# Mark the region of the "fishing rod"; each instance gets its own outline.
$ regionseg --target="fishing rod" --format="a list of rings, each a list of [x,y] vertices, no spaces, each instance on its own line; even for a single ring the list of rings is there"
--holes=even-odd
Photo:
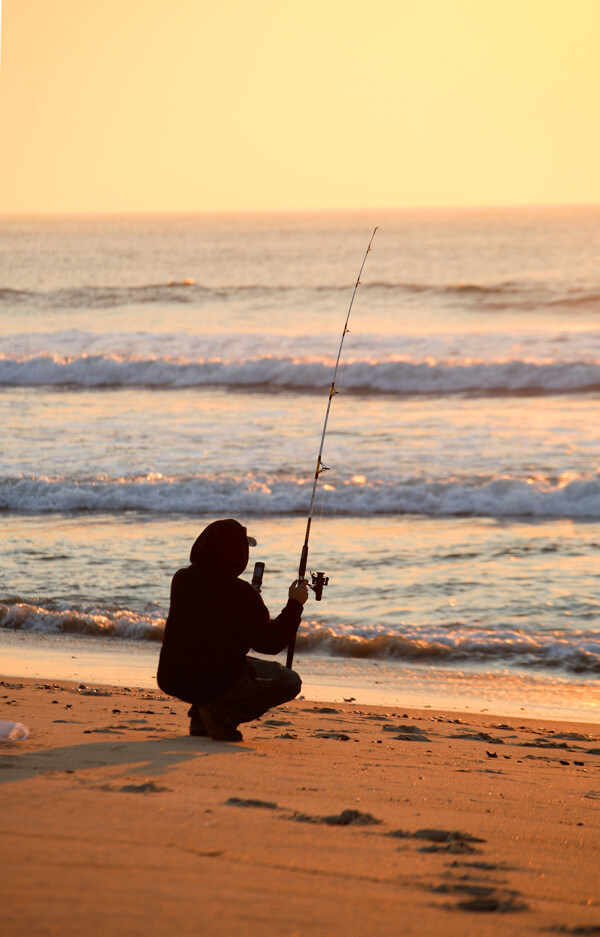
[[[323,449],[330,411],[333,397],[340,393],[336,385],[336,381],[345,337],[349,330],[348,324],[356,293],[361,282],[360,278],[376,232],[379,228],[375,227],[372,234],[360,268],[351,298],[340,342],[327,404],[313,484],[304,541],[299,562],[298,580],[304,580],[306,571],[308,558],[308,547],[318,481],[321,474],[330,469],[322,462]],[[329,579],[322,571],[311,573],[311,587],[315,593],[316,600],[321,602],[323,588],[328,585]],[[296,639],[294,635],[288,647],[286,667],[291,669],[294,655]]]

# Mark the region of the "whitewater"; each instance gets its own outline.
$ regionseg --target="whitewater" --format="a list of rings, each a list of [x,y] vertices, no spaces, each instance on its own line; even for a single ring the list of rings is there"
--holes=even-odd
[[[331,584],[321,604],[310,602],[298,643],[300,668],[342,688],[349,679],[382,693],[376,662],[399,700],[410,685],[468,689],[469,673],[493,689],[510,680],[530,702],[570,692],[581,712],[600,703],[597,566],[600,547],[600,465],[598,441],[600,377],[599,282],[600,212],[596,208],[516,211],[307,216],[196,216],[129,218],[11,218],[0,221],[0,403],[4,443],[0,450],[0,502],[5,544],[0,569],[0,654],[34,655],[51,646],[55,662],[76,639],[125,661],[132,647],[145,648],[143,683],[148,685],[168,606],[170,580],[202,526],[218,516],[237,516],[259,539],[256,558],[267,562],[264,599],[275,614],[295,573],[333,363],[356,272],[374,223],[380,226],[357,297],[344,350],[340,397],[334,401],[324,456],[329,469],[320,486],[309,564],[330,574]]]
[[[121,387],[173,388],[215,386],[304,391],[321,391],[332,371],[331,362],[268,357],[237,362],[214,359],[195,361],[158,358],[123,358],[105,355],[84,355],[74,358],[41,355],[30,357],[0,357],[0,385],[18,386]],[[547,362],[513,359],[501,362],[437,363],[430,361],[387,360],[381,361],[351,359],[345,366],[344,387],[346,392],[366,394],[376,393],[402,395],[469,393],[475,395],[579,393],[600,390],[600,361]]]
[[[0,482],[0,510],[16,512],[116,512],[137,511],[150,513],[199,515],[231,513],[252,516],[302,514],[306,512],[306,479],[251,474],[245,477],[215,476],[166,477],[160,474],[138,478],[72,480],[18,477]],[[508,478],[434,481],[417,479],[366,481],[363,475],[340,481],[336,486],[326,483],[328,514],[366,517],[378,514],[409,514],[433,516],[549,517],[583,519],[600,519],[600,475],[599,471],[594,477],[573,480],[555,479],[520,480]]]

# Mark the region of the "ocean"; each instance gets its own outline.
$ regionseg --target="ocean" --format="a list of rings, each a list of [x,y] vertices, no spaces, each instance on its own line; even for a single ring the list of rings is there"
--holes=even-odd
[[[308,696],[412,704],[597,718],[600,706],[599,566],[600,554],[600,207],[340,214],[2,218],[0,222],[0,507],[4,549],[0,561],[0,668],[4,673],[152,686],[172,574],[184,564],[198,532],[215,517],[237,517],[259,541],[251,556],[266,563],[263,597],[274,615],[283,605],[297,570],[332,371],[353,287],[373,228],[379,226],[358,289],[343,349],[339,396],[333,399],[310,545],[309,566],[330,576],[321,603],[308,599],[295,659]]]

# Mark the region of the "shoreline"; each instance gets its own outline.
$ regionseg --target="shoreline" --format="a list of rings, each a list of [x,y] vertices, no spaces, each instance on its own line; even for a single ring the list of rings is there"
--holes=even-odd
[[[228,937],[238,931],[272,937],[397,936],[400,920],[403,934],[462,936],[471,926],[484,936],[502,933],[508,924],[515,935],[543,932],[582,933],[600,927],[598,828],[600,801],[600,726],[524,719],[498,722],[491,714],[336,704],[296,700],[243,727],[244,741],[232,745],[187,735],[186,705],[153,690],[1,677],[2,718],[25,723],[31,731],[28,740],[0,744],[1,856],[4,871],[3,935],[60,933],[72,937],[90,929],[123,937],[163,935],[167,928],[181,936]]]
[[[542,672],[494,671],[472,668],[445,668],[387,660],[349,658],[297,653],[294,666],[303,679],[303,696],[336,703],[352,696],[358,704],[432,709],[458,712],[488,712],[507,717],[564,720],[593,724],[600,723],[600,680],[575,680]],[[0,630],[0,650],[4,674],[16,678],[34,678],[38,680],[72,680],[92,684],[106,684],[156,690],[155,675],[160,645],[156,642],[127,641],[121,638]],[[278,660],[284,664],[286,655],[279,655]]]

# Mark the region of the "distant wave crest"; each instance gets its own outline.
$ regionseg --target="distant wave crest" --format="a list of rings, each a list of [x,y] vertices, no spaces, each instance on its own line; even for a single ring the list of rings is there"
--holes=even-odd
[[[277,297],[297,293],[301,295],[351,292],[352,283],[331,283],[313,284],[308,286],[282,283],[252,283],[209,285],[197,283],[190,277],[180,280],[134,285],[98,285],[66,287],[44,290],[0,288],[0,308],[14,306],[57,309],[107,309],[126,305],[159,303],[164,305],[186,303],[203,304],[207,302],[226,301],[241,297],[250,297],[272,301]],[[399,298],[425,294],[444,303],[477,305],[489,309],[519,308],[533,310],[537,308],[558,307],[575,310],[579,307],[597,307],[600,302],[600,288],[594,285],[582,286],[569,286],[531,281],[502,281],[495,283],[440,283],[382,280],[366,280],[361,287],[363,291],[397,294]]]
[[[231,388],[259,388],[276,392],[280,390],[319,392],[328,387],[331,380],[331,364],[329,360],[295,359],[287,357],[267,357],[241,361],[127,357],[99,354],[67,357],[44,354],[32,356],[0,355],[0,386],[67,386],[75,388],[114,388],[140,386],[161,389],[189,387],[220,386]],[[467,394],[477,396],[580,393],[600,390],[600,361],[542,362],[517,359],[497,362],[439,363],[424,360],[347,360],[343,373],[343,391],[362,394],[435,395]]]
[[[174,303],[189,302],[214,291],[193,282],[180,281],[160,284],[150,284],[135,286],[94,286],[65,288],[43,291],[4,288],[0,290],[0,306],[28,306],[57,309],[106,309],[130,304],[165,303]]]
[[[203,475],[184,477],[165,477],[161,475],[107,479],[72,480],[65,478],[21,477],[0,479],[0,510],[19,513],[91,512],[116,513],[135,511],[159,514],[217,515],[222,514],[266,516],[304,514],[308,508],[311,487],[306,479],[280,475],[249,475]],[[600,519],[600,475],[587,477],[542,479],[519,479],[509,477],[435,480],[419,479],[370,479],[359,476],[343,480],[329,478],[324,503],[328,516],[357,516],[417,514],[435,517],[475,516],[539,518],[549,517],[589,519]]]

